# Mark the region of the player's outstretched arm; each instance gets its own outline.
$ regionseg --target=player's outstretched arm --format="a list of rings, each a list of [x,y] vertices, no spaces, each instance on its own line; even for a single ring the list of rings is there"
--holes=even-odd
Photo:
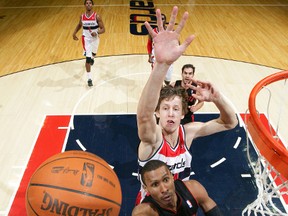
[[[188,12],[184,13],[180,22],[174,31],[174,29],[176,20],[178,12],[177,6],[174,6],[171,15],[169,23],[166,29],[164,29],[161,17],[161,13],[160,9],[156,9],[157,24],[159,29],[158,34],[154,31],[148,22],[145,22],[145,25],[154,43],[154,47],[155,51],[156,61],[155,65],[145,86],[143,90],[138,104],[137,113],[138,134],[140,138],[142,143],[148,144],[155,144],[158,138],[157,134],[159,130],[156,130],[156,121],[154,116],[154,112],[157,105],[160,92],[166,74],[170,65],[178,59],[183,53],[190,44],[195,37],[191,35],[181,44],[179,44],[179,40],[180,34],[185,25],[188,18]]]
[[[195,83],[197,83],[197,86],[189,85],[188,83],[189,88],[193,89],[196,93],[192,96],[200,101],[213,102],[216,106],[220,112],[220,117],[201,124],[199,122],[197,127],[194,127],[194,131],[195,135],[194,137],[205,136],[215,133],[235,128],[238,122],[235,112],[230,102],[218,89],[215,85],[211,83],[198,80],[194,80]]]

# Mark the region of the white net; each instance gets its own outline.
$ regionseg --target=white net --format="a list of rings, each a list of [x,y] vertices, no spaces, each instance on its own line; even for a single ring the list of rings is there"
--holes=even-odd
[[[258,194],[256,200],[250,204],[242,211],[242,215],[252,215],[259,216],[257,215],[270,216],[288,216],[285,209],[279,209],[275,203],[282,199],[283,196],[288,195],[287,190],[288,192],[288,181],[283,178],[279,172],[273,168],[267,160],[261,156],[259,156],[255,164],[251,163],[254,172],[254,176],[256,180],[256,184],[258,189]]]

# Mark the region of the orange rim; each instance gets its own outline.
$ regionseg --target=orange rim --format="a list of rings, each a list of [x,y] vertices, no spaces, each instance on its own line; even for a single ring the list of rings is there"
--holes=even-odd
[[[248,119],[247,126],[249,132],[251,136],[261,155],[263,155],[268,162],[280,173],[288,180],[288,152],[285,147],[281,143],[274,139],[270,133],[261,121],[256,109],[256,97],[259,91],[265,86],[277,81],[287,79],[288,77],[288,71],[282,71],[277,73],[270,75],[266,77],[257,83],[252,90],[250,94],[248,103],[250,115]]]

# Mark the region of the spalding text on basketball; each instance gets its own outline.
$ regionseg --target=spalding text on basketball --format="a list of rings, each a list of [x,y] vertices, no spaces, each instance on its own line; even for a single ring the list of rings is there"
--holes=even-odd
[[[58,199],[52,197],[52,195],[44,191],[44,194],[41,206],[41,210],[49,212],[54,214],[55,215],[79,216],[108,216],[112,214],[113,208],[108,208],[94,209],[84,208],[80,206],[71,205]]]

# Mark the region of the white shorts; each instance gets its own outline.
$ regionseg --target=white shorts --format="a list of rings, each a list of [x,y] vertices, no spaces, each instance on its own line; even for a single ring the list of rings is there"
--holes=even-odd
[[[101,39],[97,36],[98,37],[86,37],[82,36],[82,43],[84,51],[84,56],[88,57],[92,57],[92,53],[97,53],[100,40]]]

